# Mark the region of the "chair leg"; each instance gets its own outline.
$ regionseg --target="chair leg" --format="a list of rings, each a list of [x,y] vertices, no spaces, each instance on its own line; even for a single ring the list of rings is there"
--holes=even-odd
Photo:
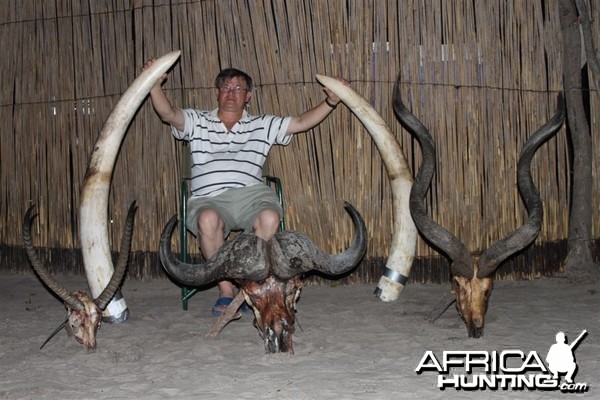
[[[184,311],[187,311],[188,309],[188,298],[187,296],[188,292],[188,288],[186,287],[182,287],[181,289],[182,307]]]
[[[188,302],[190,298],[198,292],[198,289],[196,288],[182,287],[182,300],[183,310],[187,311],[188,309]]]

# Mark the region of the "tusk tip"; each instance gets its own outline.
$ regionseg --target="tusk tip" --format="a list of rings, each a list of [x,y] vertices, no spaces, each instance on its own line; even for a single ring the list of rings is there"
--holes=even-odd
[[[179,58],[181,54],[181,50],[175,50],[166,54],[162,57],[160,58],[173,59],[177,59]]]
[[[315,77],[319,83],[323,84],[323,85],[327,86],[333,82],[337,81],[333,78],[326,75],[318,74],[316,74]]]

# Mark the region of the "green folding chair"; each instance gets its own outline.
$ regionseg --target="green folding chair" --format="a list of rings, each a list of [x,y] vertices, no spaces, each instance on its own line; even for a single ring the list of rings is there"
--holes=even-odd
[[[189,258],[187,249],[188,247],[188,235],[186,223],[187,217],[187,202],[189,194],[189,183],[191,176],[191,170],[189,149],[185,143],[185,146],[182,165],[181,198],[180,211],[181,220],[180,223],[180,260],[187,263]],[[269,175],[263,176],[265,184],[274,189],[278,197],[280,205],[284,210],[284,198],[282,184],[280,178]],[[182,305],[184,310],[188,310],[188,305],[189,299],[199,291],[199,288],[193,287],[182,286],[181,291]],[[282,216],[279,229],[285,231],[285,218]],[[266,167],[262,170],[268,170]]]

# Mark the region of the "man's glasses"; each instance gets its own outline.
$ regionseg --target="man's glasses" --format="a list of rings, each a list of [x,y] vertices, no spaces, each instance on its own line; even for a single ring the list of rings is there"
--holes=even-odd
[[[240,86],[231,87],[225,86],[221,86],[223,87],[219,87],[218,90],[223,93],[232,93],[236,95],[240,93],[249,91],[248,89],[240,87]]]

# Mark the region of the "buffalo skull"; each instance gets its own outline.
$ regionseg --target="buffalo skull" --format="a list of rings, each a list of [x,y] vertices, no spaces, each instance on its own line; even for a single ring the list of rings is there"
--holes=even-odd
[[[63,301],[67,310],[67,319],[64,324],[59,327],[65,326],[69,336],[74,336],[77,341],[83,345],[86,351],[93,352],[96,348],[96,333],[100,326],[102,318],[102,313],[117,291],[125,273],[127,265],[133,229],[133,222],[136,209],[135,201],[129,207],[125,228],[121,242],[120,252],[114,272],[107,285],[97,298],[93,299],[87,294],[81,291],[71,292],[65,288],[52,277],[47,269],[40,261],[34,248],[31,237],[31,224],[34,217],[34,204],[29,208],[25,215],[22,228],[22,234],[27,254],[33,268],[43,283]]]
[[[322,251],[306,236],[300,232],[287,231],[279,232],[270,241],[265,241],[252,233],[244,232],[240,234],[233,240],[226,242],[212,258],[202,264],[190,264],[179,261],[171,252],[171,238],[174,227],[177,222],[177,216],[173,216],[164,229],[160,241],[159,254],[162,264],[170,276],[180,283],[189,286],[203,286],[220,280],[229,279],[235,281],[240,288],[240,292],[254,311],[256,326],[263,340],[266,353],[293,352],[292,336],[294,332],[295,314],[295,307],[301,288],[300,274],[316,271],[332,277],[346,273],[356,266],[365,253],[367,241],[365,224],[359,212],[347,202],[345,207],[352,220],[355,232],[352,244],[342,253],[331,255]],[[236,298],[229,307],[227,313],[232,310],[234,314],[243,300]]]
[[[393,101],[393,108],[400,121],[414,134],[421,145],[423,160],[410,193],[410,210],[417,228],[427,240],[447,256],[451,261],[452,289],[457,310],[466,324],[469,337],[480,338],[484,331],[484,321],[493,284],[493,274],[501,263],[533,242],[538,235],[543,217],[543,204],[532,179],[530,166],[534,154],[545,141],[549,139],[561,128],[565,115],[565,107],[562,95],[558,96],[558,108],[556,114],[527,140],[520,154],[517,170],[517,182],[520,193],[528,211],[528,217],[523,226],[510,233],[502,239],[495,242],[480,254],[471,255],[464,243],[444,228],[436,223],[427,215],[424,198],[432,179],[435,169],[435,148],[433,138],[421,122],[406,108],[401,100],[398,80],[394,86]],[[450,301],[438,307],[439,314],[429,319],[435,319],[449,306]]]

